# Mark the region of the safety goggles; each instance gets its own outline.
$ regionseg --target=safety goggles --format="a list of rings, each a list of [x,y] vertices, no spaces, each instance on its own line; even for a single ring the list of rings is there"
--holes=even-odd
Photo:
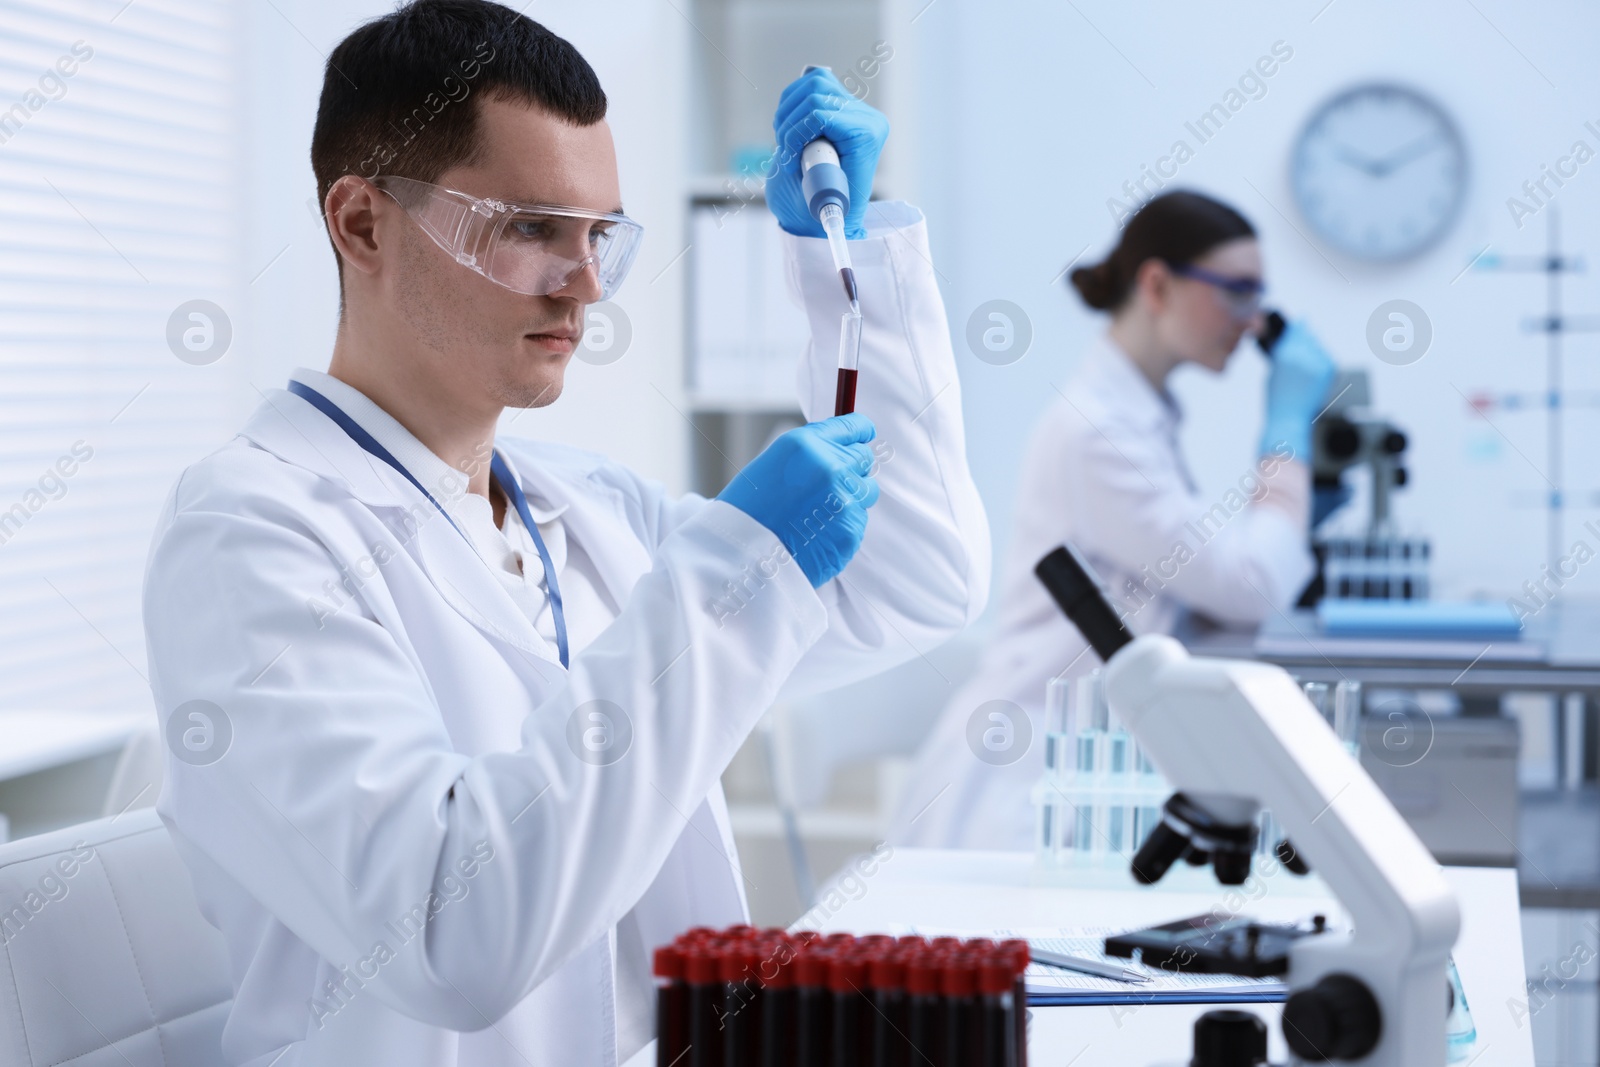
[[[460,264],[513,291],[529,295],[545,295],[563,289],[592,263],[602,290],[601,300],[611,299],[625,279],[641,243],[643,226],[624,215],[553,205],[512,203],[494,199],[482,199],[415,179],[382,174],[373,183],[396,201],[429,237]]]
[[[1204,282],[1216,288],[1222,295],[1230,313],[1237,319],[1246,320],[1253,318],[1260,309],[1266,288],[1260,280],[1252,277],[1230,277],[1192,265],[1172,266],[1171,271],[1178,276]]]

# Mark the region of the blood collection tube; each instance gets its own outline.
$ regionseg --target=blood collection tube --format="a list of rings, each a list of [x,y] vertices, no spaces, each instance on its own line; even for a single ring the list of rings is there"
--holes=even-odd
[[[940,962],[940,989],[943,1001],[944,1042],[944,1067],[967,1067],[980,1061],[974,1055],[976,1029],[973,1024],[975,1012],[976,968],[974,958],[967,952],[959,950],[944,955]]]
[[[653,971],[657,981],[657,1067],[669,1067],[677,1063],[689,1046],[688,1029],[688,995],[684,975],[684,952],[678,945],[664,945],[655,950],[653,964]]]
[[[786,941],[774,943],[775,951],[764,957],[759,977],[763,985],[761,1021],[760,1067],[796,1067],[796,1030],[795,947]]]
[[[725,1067],[753,1067],[759,1052],[761,993],[756,974],[761,958],[757,945],[748,938],[729,947],[722,956],[720,970],[724,993],[723,1012],[721,1017]]]
[[[870,1033],[866,1014],[872,1010],[866,999],[869,959],[858,950],[835,955],[829,964],[828,985],[832,1000],[831,1017],[832,1041],[831,1067],[864,1067],[863,1052],[868,1043],[864,1038]]]
[[[721,1017],[723,1009],[723,986],[720,970],[722,957],[727,948],[726,941],[707,940],[691,944],[683,956],[689,1003],[689,1053],[687,1067],[724,1067],[724,1042],[721,1030]]]
[[[1013,999],[1014,997],[1016,1037],[1015,1042],[1017,1067],[1027,1067],[1027,997],[1025,973],[1031,961],[1031,951],[1027,940],[1018,938],[1001,941],[1001,949],[1011,952],[1014,975]]]
[[[869,1062],[873,1067],[911,1067],[906,1038],[905,958],[898,947],[873,957],[869,966],[868,980],[874,1009],[871,1021],[872,1046]]]
[[[979,1024],[981,1055],[974,1063],[987,1067],[1016,1067],[1016,1007],[1014,993],[1014,962],[1010,952],[994,951],[985,955],[978,970]]]
[[[833,954],[825,945],[813,944],[802,949],[796,958],[794,968],[797,1067],[829,1067],[832,1055],[830,997],[827,987],[829,967]]]
[[[913,949],[906,961],[905,975],[907,1016],[906,1034],[911,1048],[911,1063],[918,1065],[930,1064],[934,1067],[946,1067],[947,1061],[944,1056],[944,1023],[940,985],[941,955],[930,947],[918,947]]]

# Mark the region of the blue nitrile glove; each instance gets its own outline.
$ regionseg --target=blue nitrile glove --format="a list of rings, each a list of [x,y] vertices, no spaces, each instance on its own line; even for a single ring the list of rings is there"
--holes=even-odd
[[[875,426],[864,414],[852,413],[801,426],[783,434],[733,478],[717,498],[742,510],[773,533],[794,557],[815,589],[840,573],[861,544],[867,522],[867,511],[879,498],[879,486],[869,474],[876,459],[868,443],[875,435]]]
[[[1314,530],[1331,515],[1350,501],[1353,495],[1351,488],[1342,482],[1332,486],[1313,485],[1310,528]]]
[[[766,181],[766,201],[784,230],[797,236],[825,237],[822,227],[809,213],[802,193],[800,152],[807,143],[823,135],[835,146],[848,183],[850,207],[844,218],[847,238],[858,239],[866,237],[864,220],[871,193],[876,166],[890,127],[883,113],[852,96],[831,72],[819,69],[802,75],[782,91],[774,120],[777,149],[771,168],[777,172]]]
[[[1284,442],[1292,449],[1294,458],[1307,464],[1311,463],[1311,425],[1328,401],[1328,393],[1336,371],[1334,363],[1301,320],[1289,324],[1272,349],[1270,370],[1266,391],[1266,414],[1261,446],[1261,454],[1273,453]]]

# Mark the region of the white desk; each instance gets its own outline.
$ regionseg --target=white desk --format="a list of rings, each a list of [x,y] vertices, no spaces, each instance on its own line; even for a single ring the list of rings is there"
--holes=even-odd
[[[99,816],[117,755],[131,736],[154,723],[151,711],[14,710],[0,712],[0,811],[10,816],[12,837],[30,835]]]
[[[899,923],[969,932],[978,929],[1098,924],[1144,926],[1207,912],[1224,900],[1226,889],[1198,878],[1186,878],[1181,892],[1164,889],[1091,889],[1031,885],[1032,855],[1024,853],[899,849],[856,889],[854,899],[824,891],[801,924],[824,930],[881,931]],[[1464,920],[1454,954],[1479,1035],[1471,1067],[1533,1067],[1532,1035],[1525,1018],[1520,1030],[1507,1007],[1509,999],[1526,1000],[1516,876],[1512,869],[1446,868],[1446,876],[1458,895]],[[1135,1009],[1125,1006],[1031,1008],[1029,1055],[1032,1067],[1128,1067],[1187,1062],[1194,1019],[1219,1005],[1153,1005]],[[1316,895],[1316,884],[1280,873],[1244,912],[1267,921],[1289,921],[1332,908],[1326,898]],[[1273,1061],[1287,1060],[1275,1005],[1247,1005],[1268,1021]]]
[[[99,712],[68,710],[19,710],[0,712],[0,780],[10,779],[120,749],[131,736],[151,720],[151,715],[141,712]]]

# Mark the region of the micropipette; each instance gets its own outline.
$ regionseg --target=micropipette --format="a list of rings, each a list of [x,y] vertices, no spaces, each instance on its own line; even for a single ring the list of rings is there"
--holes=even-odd
[[[839,272],[850,307],[841,320],[841,333],[835,416],[854,411],[862,321],[858,291],[844,232],[844,217],[849,208],[848,181],[840,165],[837,150],[825,137],[819,137],[805,145],[801,153],[802,191],[809,212],[824,229],[835,266]],[[826,68],[807,66],[804,73]]]

